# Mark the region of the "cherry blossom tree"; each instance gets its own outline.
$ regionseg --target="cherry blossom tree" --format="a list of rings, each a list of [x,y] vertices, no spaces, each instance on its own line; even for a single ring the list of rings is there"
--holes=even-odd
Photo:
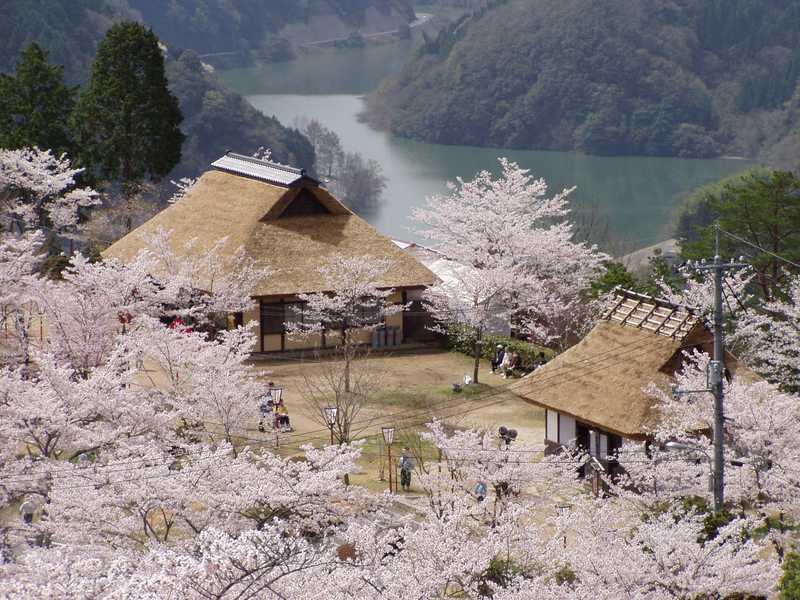
[[[174,316],[204,324],[216,314],[249,308],[252,285],[265,274],[246,262],[235,275],[224,266],[219,243],[201,252],[196,262],[176,259],[165,231],[151,239],[150,249],[126,264],[108,260],[93,264],[76,255],[61,282],[44,282],[34,273],[39,235],[16,233],[0,239],[0,291],[3,301],[18,308],[30,300],[42,305],[48,324],[48,343],[30,349],[30,371],[11,363],[0,368],[0,509],[8,515],[22,499],[36,500],[35,522],[0,532],[0,597],[128,600],[286,598],[399,600],[410,597],[515,600],[631,597],[652,600],[744,595],[769,596],[778,582],[778,555],[764,551],[768,541],[786,543],[780,536],[763,537],[755,530],[765,515],[781,512],[797,519],[798,471],[796,397],[762,381],[734,380],[727,384],[726,461],[732,463],[725,488],[732,507],[749,509],[707,536],[705,516],[683,508],[685,496],[702,496],[710,405],[701,394],[678,401],[654,387],[651,392],[665,415],[654,434],[655,442],[682,441],[694,448],[671,457],[655,448],[625,447],[619,458],[627,478],[608,482],[617,495],[600,501],[582,491],[577,470],[587,458],[579,452],[544,457],[540,448],[519,440],[510,446],[487,430],[449,430],[440,422],[431,423],[421,442],[435,449],[441,460],[417,461],[423,502],[399,511],[392,497],[344,484],[362,454],[359,443],[301,448],[301,456],[277,456],[247,429],[259,394],[257,374],[247,360],[253,337],[247,326],[226,332],[169,325]],[[343,258],[328,267],[329,292],[306,296],[309,320],[292,326],[300,333],[336,323],[346,345],[349,330],[374,327],[375,318],[396,311],[380,281],[388,265]],[[677,379],[680,386],[696,389],[704,383],[707,356],[695,354]],[[554,498],[569,498],[570,510],[556,514]],[[489,489],[483,501],[472,492],[478,480]]]
[[[563,494],[578,483],[577,467],[583,458],[580,451],[566,453],[556,458],[543,458],[543,447],[519,441],[514,442],[512,450],[507,442],[499,438],[496,432],[485,429],[471,429],[448,432],[441,421],[433,421],[427,425],[428,431],[422,434],[422,439],[438,449],[440,460],[433,462],[425,461],[422,456],[418,457],[418,468],[420,484],[427,498],[432,512],[438,516],[445,515],[449,507],[456,505],[465,492],[471,496],[476,483],[482,482],[490,492],[491,516],[494,520],[503,513],[509,501],[520,502],[524,500],[523,490],[534,486],[539,493]]]
[[[350,360],[342,356],[345,352],[341,352],[332,359],[320,360],[311,368],[303,371],[303,393],[308,414],[320,426],[331,429],[334,441],[339,444],[349,444],[374,424],[371,419],[359,418],[378,392],[386,392],[384,371],[365,360],[367,352],[352,351]],[[329,422],[328,410],[332,407],[336,409],[333,421]]]
[[[393,289],[381,285],[381,280],[391,265],[390,261],[372,256],[362,256],[350,257],[342,255],[335,255],[319,270],[327,290],[310,294],[301,294],[297,297],[303,303],[301,319],[290,316],[285,325],[290,335],[299,336],[338,332],[337,345],[344,367],[344,392],[351,392],[350,368],[360,344],[358,332],[374,330],[382,325],[386,317],[399,313],[405,308],[402,304],[392,304],[388,298],[394,294]]]
[[[244,261],[236,274],[229,274],[218,254],[223,242],[212,247],[190,266],[177,260],[168,248],[168,234],[158,232],[148,250],[126,265],[112,260],[92,264],[79,255],[73,258],[63,282],[44,282],[34,274],[36,238],[3,238],[2,277],[13,284],[7,301],[21,302],[21,284],[29,278],[31,299],[43,307],[49,325],[48,343],[31,353],[36,370],[32,377],[11,365],[0,372],[0,506],[13,505],[23,498],[35,498],[41,515],[3,560],[0,594],[19,598],[41,586],[52,598],[130,593],[130,597],[167,597],[182,586],[200,597],[215,585],[197,577],[152,579],[169,555],[184,562],[206,547],[204,566],[217,559],[218,581],[237,590],[236,576],[246,589],[255,573],[235,571],[244,564],[232,549],[266,552],[278,547],[297,548],[296,565],[318,562],[305,535],[329,536],[328,529],[355,515],[380,508],[380,499],[343,484],[343,477],[354,469],[359,450],[347,445],[319,450],[307,448],[303,462],[275,456],[262,448],[248,450],[247,420],[254,413],[260,388],[248,359],[253,337],[246,327],[210,335],[200,330],[169,326],[161,319],[179,316],[202,323],[215,313],[249,309],[252,284],[266,274]],[[274,554],[277,580],[287,577],[282,568],[296,563],[284,553]],[[55,583],[42,580],[42,571],[65,575]],[[27,538],[45,547],[21,551]],[[294,586],[273,589],[302,589],[307,579]],[[335,543],[328,539],[328,554],[333,555]],[[226,565],[236,573],[222,577]]]
[[[686,306],[695,310],[702,315],[712,315],[714,308],[714,277],[712,272],[694,273],[688,270],[682,270],[681,275],[684,281],[683,287],[676,291],[669,283],[662,279],[655,282],[661,292],[661,297],[672,303]],[[747,287],[753,277],[752,273],[742,270],[725,272],[723,279],[723,291],[725,302],[723,308],[730,313],[736,313],[740,311],[744,302],[749,302]]]
[[[44,226],[65,237],[75,237],[80,208],[93,206],[99,202],[97,194],[89,188],[75,188],[75,179],[83,170],[71,168],[69,161],[65,156],[57,157],[50,151],[43,151],[36,148],[24,148],[17,150],[0,149],[0,285],[1,326],[10,333],[14,343],[12,350],[26,370],[30,362],[31,346],[30,328],[36,316],[35,298],[38,294],[39,279],[35,274],[41,261],[40,252],[45,236],[40,229]]]
[[[149,321],[135,319],[141,315],[196,324],[206,330],[229,313],[245,311],[254,306],[250,293],[256,284],[272,275],[269,270],[256,267],[253,261],[245,257],[241,247],[228,259],[223,254],[224,240],[199,253],[197,261],[187,261],[178,258],[169,245],[169,232],[161,230],[147,238],[148,248],[126,264],[114,259],[93,263],[78,253],[72,257],[61,281],[38,281],[37,293],[31,298],[47,323],[48,329],[47,343],[53,353],[83,376],[101,363],[117,343],[117,335]],[[186,245],[193,246],[197,240],[190,240]],[[252,342],[250,338],[240,343]]]
[[[569,511],[544,513],[530,492],[545,484],[544,496],[575,485],[575,457],[522,458],[530,448],[502,449],[486,431],[447,432],[434,422],[427,438],[443,452],[443,475],[428,477],[426,485],[451,499],[412,516],[392,516],[386,504],[372,504],[369,513],[353,508],[366,497],[342,486],[339,467],[349,469],[358,451],[335,447],[307,452],[307,463],[242,452],[234,458],[225,445],[205,453],[180,458],[181,469],[160,466],[155,460],[134,476],[117,472],[113,462],[105,473],[91,465],[70,467],[75,476],[56,485],[48,513],[51,548],[33,550],[0,567],[0,592],[10,590],[22,597],[40,583],[55,598],[69,598],[76,590],[87,589],[100,598],[260,598],[265,594],[283,597],[400,599],[409,597],[519,600],[532,597],[556,600],[625,597],[657,599],[771,594],[780,575],[776,556],[768,554],[756,536],[742,534],[757,525],[753,518],[739,518],[718,528],[714,538],[705,536],[703,515],[677,510],[675,503],[643,519],[639,509],[623,499],[596,499],[573,489]],[[515,488],[490,485],[502,499],[480,502],[469,491],[468,477],[492,477]],[[87,512],[76,497],[77,481],[87,482]],[[502,502],[505,508],[496,515],[486,502]],[[185,517],[195,526],[175,535]],[[49,583],[40,570],[64,576]],[[148,512],[162,515],[159,521],[140,518]],[[251,511],[258,505],[263,512],[256,517]],[[81,548],[76,555],[61,548]]]
[[[789,545],[786,534],[786,525],[800,518],[798,496],[800,455],[795,442],[800,431],[800,419],[797,415],[797,397],[781,391],[771,383],[735,376],[725,386],[725,494],[727,515],[717,515],[724,520],[739,514],[748,514],[764,523],[766,519],[776,519],[779,525],[769,539],[781,557]],[[648,448],[638,444],[627,444],[620,450],[618,459],[626,474],[607,482],[622,502],[633,507],[637,514],[657,514],[666,506],[681,506],[685,501],[705,507],[711,505],[710,483],[713,450],[707,432],[711,431],[714,422],[713,403],[709,393],[694,393],[676,398],[666,391],[653,387],[649,390],[658,406],[659,423],[651,432],[655,443]],[[709,360],[708,355],[696,352],[688,356],[686,365],[676,378],[680,388],[697,390],[706,388],[706,370]],[[666,442],[677,443],[682,450],[670,452]]]
[[[789,282],[786,297],[769,301],[758,307],[752,308],[738,315],[732,341],[737,344],[744,359],[749,361],[763,376],[785,389],[797,392],[800,388],[800,275],[795,275]]]
[[[551,556],[549,574],[562,585],[548,586],[555,598],[645,598],[649,599],[760,596],[769,595],[776,585],[780,571],[774,556],[765,555],[763,545],[742,533],[756,524],[750,519],[738,519],[720,528],[714,538],[703,541],[704,516],[667,509],[643,519],[638,513],[630,514],[613,501],[578,499],[571,510],[553,519],[557,532],[567,542],[548,546]],[[509,597],[523,597],[512,592]]]
[[[38,232],[30,232],[20,236],[4,235],[0,233],[0,327],[6,342],[11,339],[10,347],[3,343],[1,358],[5,353],[16,357],[26,372],[31,359],[31,339],[30,332],[35,313],[34,304],[40,278],[35,274],[42,257],[38,255],[44,237]]]
[[[572,190],[566,190],[547,198],[547,185],[543,179],[534,180],[526,170],[506,159],[500,159],[502,174],[496,179],[487,171],[482,171],[471,181],[458,180],[449,185],[450,193],[429,198],[426,207],[413,210],[414,219],[421,225],[420,234],[448,259],[464,267],[452,270],[454,280],[432,288],[427,295],[431,313],[445,326],[453,324],[467,327],[475,336],[475,362],[473,378],[477,383],[481,340],[491,319],[504,319],[514,322],[540,342],[549,343],[565,337],[564,327],[554,328],[558,316],[573,314],[581,299],[580,294],[600,272],[605,257],[592,246],[574,241],[573,225],[569,221],[568,197]]]
[[[789,391],[797,391],[800,387],[800,287],[800,276],[789,277],[786,292],[783,297],[764,302],[748,289],[754,275],[746,270],[728,271],[723,280],[723,309],[731,317],[729,341],[734,349],[747,363],[770,381]],[[713,311],[714,299],[714,285],[712,273],[700,275],[684,271],[685,287],[676,291],[665,281],[658,282],[664,299],[693,308],[703,315],[708,315]]]
[[[6,230],[21,234],[27,230],[51,223],[54,230],[62,235],[73,233],[78,223],[79,209],[99,204],[98,194],[90,188],[75,188],[75,179],[84,169],[72,169],[67,156],[56,157],[50,150],[40,150],[36,148],[23,148],[18,150],[0,150],[0,222]]]
[[[796,497],[798,484],[797,467],[800,454],[794,442],[799,432],[800,422],[796,412],[797,398],[764,381],[749,381],[740,377],[735,377],[725,386],[726,434],[727,497],[742,504],[761,506],[769,510],[771,505],[796,513],[797,507],[792,510],[790,497]],[[688,432],[709,428],[713,421],[713,408],[710,402],[696,395],[683,401],[659,392],[658,398],[666,415],[660,434],[663,439],[672,431],[676,436],[682,428],[682,436],[674,438],[686,442]],[[678,385],[698,385],[705,381],[708,355],[697,354],[679,377]]]

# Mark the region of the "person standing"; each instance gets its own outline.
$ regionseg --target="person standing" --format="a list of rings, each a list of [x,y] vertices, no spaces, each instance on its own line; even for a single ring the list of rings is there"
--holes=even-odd
[[[507,379],[510,375],[511,371],[512,353],[509,351],[505,351],[502,361],[500,365],[500,370],[504,379]]]
[[[401,455],[399,463],[401,486],[402,490],[407,492],[410,491],[411,479],[411,474],[413,467],[413,462],[410,453],[409,448],[405,447]]]
[[[484,481],[479,480],[476,484],[474,489],[474,493],[479,503],[485,500],[487,493],[487,487]]]

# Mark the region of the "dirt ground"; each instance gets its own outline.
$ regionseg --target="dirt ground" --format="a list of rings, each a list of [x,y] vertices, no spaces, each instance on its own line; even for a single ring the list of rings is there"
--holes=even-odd
[[[380,489],[388,484],[380,481],[381,466],[385,456],[385,450],[380,442],[382,426],[396,426],[398,439],[393,448],[394,453],[400,450],[403,436],[414,436],[432,418],[439,418],[456,427],[480,426],[496,429],[502,424],[519,432],[518,440],[541,446],[544,440],[544,411],[524,401],[506,388],[515,381],[491,374],[488,362],[482,361],[479,377],[481,383],[468,386],[460,393],[452,392],[452,384],[463,381],[464,374],[472,374],[472,359],[459,353],[434,350],[422,350],[417,352],[392,354],[374,354],[365,359],[371,369],[381,373],[382,391],[376,395],[374,402],[360,413],[353,438],[366,440],[360,471],[353,481],[370,489]],[[315,415],[308,398],[307,377],[313,376],[316,363],[312,360],[272,358],[254,361],[254,366],[262,372],[261,378],[283,387],[283,399],[290,414],[293,431],[289,433],[259,432],[256,406],[243,444],[263,439],[267,446],[276,447],[283,454],[297,454],[304,443],[320,444],[329,442],[329,433],[319,415]]]

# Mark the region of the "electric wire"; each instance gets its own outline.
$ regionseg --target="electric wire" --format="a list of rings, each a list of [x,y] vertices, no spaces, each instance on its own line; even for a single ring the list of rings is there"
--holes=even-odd
[[[399,418],[402,427],[409,427],[427,422],[436,416],[431,414],[432,410],[446,410],[443,406],[451,402],[457,403],[450,408],[457,410],[457,414],[445,416],[445,418],[485,409],[486,407],[505,402],[513,398],[509,398],[488,405],[482,404],[470,410],[463,410],[459,404],[464,404],[465,400],[460,399],[446,400],[433,409],[429,406],[419,410],[413,409],[387,415],[377,415],[369,418],[367,426],[377,421],[393,416]],[[472,404],[480,400],[515,389],[529,383],[523,379],[522,381],[513,381],[488,391],[465,402]],[[630,353],[639,346],[646,344],[647,340],[642,340],[632,343],[619,345],[613,348],[579,361],[578,363],[586,362],[593,363],[604,362],[608,358],[601,358],[598,362],[597,358],[617,351],[622,348],[631,347],[621,354]],[[545,378],[533,383],[532,386],[544,384],[552,379],[562,378],[559,371],[568,370],[573,371],[581,368],[579,364],[562,367],[558,367]],[[118,469],[110,470],[105,467],[110,465],[115,466],[129,464],[146,464],[151,463],[153,459],[137,459],[133,461],[119,461],[115,463],[107,463],[103,465],[104,472],[111,473],[125,471],[131,469]],[[323,428],[315,431],[298,434],[302,440],[298,444],[311,440],[309,436],[328,432],[329,428]],[[236,436],[239,440],[249,440],[261,445],[271,444],[272,442],[259,439]],[[413,423],[401,423],[403,421],[420,417],[422,416],[422,422]],[[302,449],[290,443],[284,446],[284,448]],[[25,476],[11,476],[10,479],[24,480]],[[26,479],[30,481],[39,481],[41,476],[35,479]],[[73,473],[73,469],[64,469],[63,471]],[[612,365],[605,365],[598,369],[607,368]],[[380,434],[374,434],[364,438],[374,437]],[[185,458],[188,453],[183,453],[181,458]],[[53,470],[48,473],[55,473],[59,470]],[[400,417],[403,413],[407,416]]]
[[[786,263],[796,268],[800,269],[800,264],[794,262],[780,255],[765,249],[758,245],[720,228],[719,231],[730,238],[747,245],[762,252]]]
[[[180,471],[172,471],[172,472],[124,480],[103,482],[106,485],[121,483],[128,481],[149,480],[180,475]],[[482,410],[487,406],[491,406],[507,402],[513,398],[506,398],[486,405],[482,405],[469,410],[458,410],[458,412],[452,415],[448,415],[447,418],[472,412],[478,410]],[[431,415],[427,414],[420,422],[404,424],[406,426],[419,425],[431,419]],[[97,483],[91,483],[84,486],[71,486],[67,488],[59,485],[58,489],[78,489],[81,487],[95,486]],[[199,462],[216,458],[216,454],[206,457],[195,459]],[[117,469],[113,471],[114,473],[130,471],[140,469]],[[381,434],[374,434],[364,438],[376,437]],[[607,365],[594,370],[599,370],[603,368],[607,368],[611,365]],[[41,481],[40,477],[34,481]],[[105,471],[104,473],[113,472],[111,471]]]
[[[481,405],[468,410],[464,410],[459,407],[452,407],[458,411],[452,415],[448,415],[444,418],[450,418],[454,416],[458,416],[479,410],[483,410],[488,406],[492,406],[506,402],[514,398],[506,398],[485,405]],[[31,483],[36,483],[42,480],[46,475],[27,479],[21,478],[14,480],[18,485],[24,482]],[[146,476],[144,480],[156,478],[175,476],[180,475],[179,471],[150,476]],[[402,426],[408,427],[421,424],[434,418],[431,414],[424,414],[422,421],[415,423],[407,423]],[[141,468],[131,468],[108,470],[103,470],[104,473],[114,473],[134,471],[139,470]],[[199,461],[210,460],[217,457],[217,455],[212,455],[206,457],[202,456],[195,460]],[[592,373],[614,365],[603,365],[587,373]],[[153,459],[137,459],[136,462],[145,463],[152,463]],[[559,376],[551,376],[551,377],[535,383],[533,385],[545,383],[551,378]],[[376,437],[382,434],[378,433],[370,436],[365,436],[364,440],[372,437]],[[106,485],[124,482],[122,480],[114,482],[105,482]],[[124,481],[136,481],[141,478],[125,479]],[[74,475],[76,469],[67,469],[70,473]],[[641,345],[641,341],[637,344],[630,344],[634,346]],[[78,489],[74,485],[68,489]],[[58,489],[65,489],[61,485]],[[412,415],[410,418],[421,415]],[[50,477],[50,480],[59,479]],[[630,348],[629,352],[636,348]],[[519,384],[523,382],[513,382]],[[93,483],[87,485],[97,485]],[[92,468],[88,465],[87,468]]]

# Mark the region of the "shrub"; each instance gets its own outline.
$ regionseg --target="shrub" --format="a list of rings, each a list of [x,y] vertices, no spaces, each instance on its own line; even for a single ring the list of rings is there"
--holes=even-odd
[[[479,586],[479,591],[483,597],[493,598],[495,586],[505,588],[512,582],[514,578],[522,575],[522,569],[511,558],[501,558],[497,556],[491,560],[489,565],[483,575],[483,580]]]
[[[787,555],[783,563],[783,569],[784,573],[779,584],[780,596],[780,600],[800,600],[800,554],[793,552]]]

